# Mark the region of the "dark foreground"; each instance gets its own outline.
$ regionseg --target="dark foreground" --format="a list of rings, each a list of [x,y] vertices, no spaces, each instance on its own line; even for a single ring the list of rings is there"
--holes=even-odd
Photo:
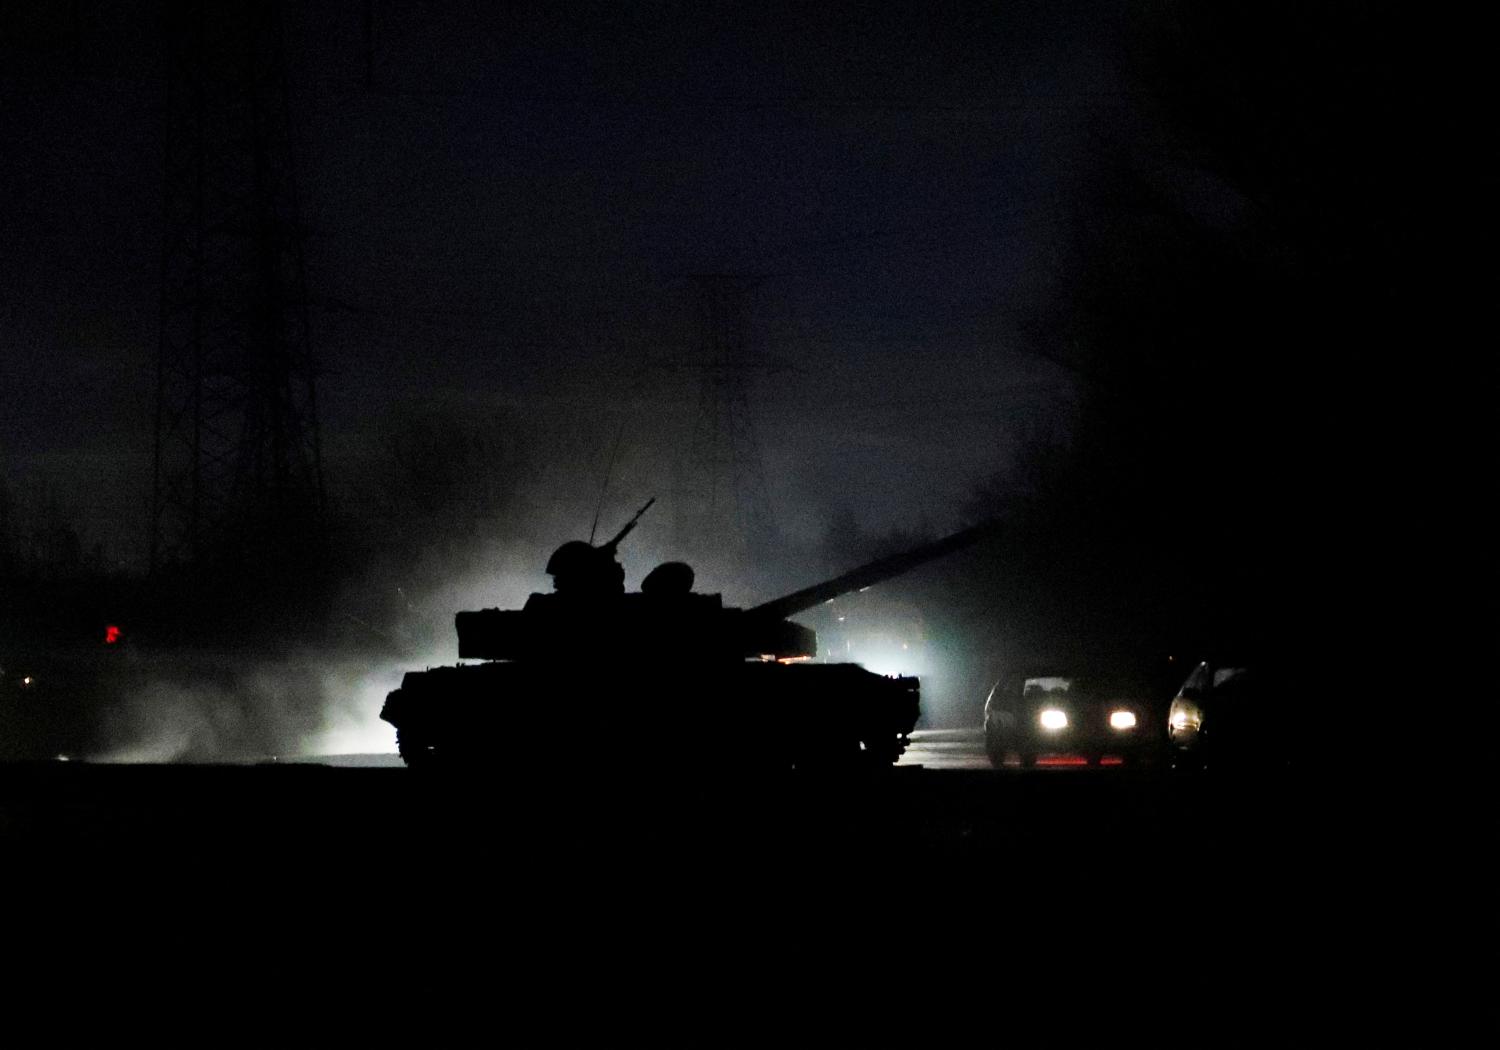
[[[329,765],[123,766],[53,763],[0,765],[0,838],[12,911],[47,928],[69,929],[69,952],[103,942],[171,949],[187,960],[232,953],[256,965],[318,967],[355,945],[404,998],[419,982],[481,980],[483,997],[606,995],[657,1024],[666,974],[678,994],[784,1007],[791,989],[820,1002],[853,966],[880,971],[904,1002],[863,1001],[866,1019],[959,995],[958,1015],[988,1009],[968,995],[1015,995],[1013,979],[1160,997],[1153,1010],[1186,996],[1226,997],[1250,1014],[1320,1009],[1403,937],[1381,871],[1364,866],[1383,841],[1360,796],[1305,773],[1179,776],[1165,769],[1005,772],[988,771],[959,744],[922,766],[846,778],[699,774],[642,766],[627,774],[496,764],[469,777],[426,776],[401,768],[341,768]]]
[[[68,858],[147,866],[179,860],[306,873],[340,869],[443,882],[480,870],[566,881],[579,873],[658,883],[685,869],[701,869],[707,879],[751,880],[763,896],[825,873],[867,884],[911,876],[929,893],[941,873],[949,903],[1008,909],[1007,886],[1082,893],[1107,914],[1112,893],[1145,891],[1163,920],[1190,913],[1205,896],[1316,894],[1318,872],[1359,846],[1359,800],[1327,792],[1310,775],[1282,769],[1184,775],[1162,768],[995,772],[962,743],[929,749],[930,764],[835,776],[739,772],[645,763],[609,769],[544,765],[529,768],[498,756],[490,767],[448,775],[393,766],[352,768],[326,764],[124,765],[53,762],[0,765],[0,838],[9,853],[39,863]]]
[[[120,765],[54,762],[0,765],[0,838],[10,849],[73,851],[127,848],[134,852],[221,848],[288,860],[357,850],[369,858],[398,863],[416,844],[498,854],[522,845],[517,835],[556,836],[585,849],[588,834],[604,835],[612,846],[639,834],[641,847],[691,851],[695,843],[727,848],[737,841],[828,856],[867,848],[914,861],[927,857],[1017,861],[1022,857],[1093,857],[1101,869],[1121,861],[1155,863],[1232,855],[1244,862],[1297,854],[1336,829],[1340,821],[1291,773],[1219,779],[1205,774],[1181,776],[1162,770],[1046,770],[1019,772],[911,767],[844,777],[749,774],[677,781],[667,769],[600,778],[578,771],[520,777],[507,770],[456,776],[394,768],[344,768],[313,763],[248,765]]]
[[[1239,873],[1301,864],[1327,850],[1355,825],[1347,804],[1334,805],[1317,773],[1283,768],[1180,774],[1159,763],[1139,768],[992,771],[973,733],[928,733],[896,769],[835,774],[741,772],[661,760],[601,768],[549,759],[532,766],[499,754],[486,767],[452,772],[404,769],[394,756],[204,765],[101,764],[65,761],[0,764],[0,838],[8,847],[41,855],[126,851],[141,857],[220,851],[292,864],[358,857],[384,865],[421,867],[425,858],[490,856],[512,865],[546,861],[534,851],[610,849],[612,860],[748,852],[769,861],[857,862],[875,858],[892,865],[958,861],[1028,870],[1051,867],[1095,877],[1132,867],[1181,878],[1180,866],[1231,863]]]

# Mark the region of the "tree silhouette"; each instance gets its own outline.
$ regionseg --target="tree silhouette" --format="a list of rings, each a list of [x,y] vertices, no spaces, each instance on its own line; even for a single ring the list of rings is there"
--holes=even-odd
[[[1035,350],[1073,370],[1079,393],[1079,417],[1066,445],[1034,446],[1023,455],[1016,475],[979,487],[968,509],[972,517],[1001,513],[1011,521],[1011,544],[991,569],[999,601],[1013,601],[1018,577],[1030,592],[1060,595],[1038,635],[1073,630],[1086,609],[1104,635],[1243,639],[1322,604],[1323,616],[1347,604],[1362,567],[1355,551],[1370,471],[1369,413],[1362,401],[1373,348],[1404,351],[1390,304],[1400,303],[1397,260],[1403,238],[1396,168],[1385,162],[1395,133],[1394,80],[1380,46],[1392,27],[1359,5],[1148,5],[1130,23],[1130,71],[1138,94],[1133,115],[1098,131],[1093,164],[1078,174],[1077,200],[1056,293],[1022,320]]]

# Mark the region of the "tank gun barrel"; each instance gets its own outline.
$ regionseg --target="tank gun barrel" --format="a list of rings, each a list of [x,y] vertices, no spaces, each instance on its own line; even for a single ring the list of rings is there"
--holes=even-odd
[[[878,559],[831,579],[748,609],[747,614],[781,619],[797,614],[843,594],[879,583],[931,561],[970,546],[994,530],[997,522],[987,521],[914,549]]]

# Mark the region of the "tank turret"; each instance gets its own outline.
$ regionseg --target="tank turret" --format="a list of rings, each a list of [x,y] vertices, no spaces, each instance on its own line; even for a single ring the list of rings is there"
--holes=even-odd
[[[901,755],[919,713],[916,678],[880,676],[854,664],[812,663],[818,645],[814,631],[787,618],[847,592],[870,586],[973,543],[988,527],[972,528],[748,609],[725,607],[720,595],[693,592],[693,571],[682,562],[667,562],[648,574],[639,592],[626,592],[615,551],[652,503],[648,503],[611,541],[598,547],[576,540],[559,547],[546,567],[555,589],[531,595],[520,610],[486,609],[457,613],[458,657],[480,662],[410,673],[385,702],[381,717],[395,726],[400,753],[410,766],[463,757],[473,760],[520,724],[556,717],[553,728],[581,734],[611,755],[645,730],[681,751],[702,751],[741,763],[789,767],[859,764],[889,765]]]

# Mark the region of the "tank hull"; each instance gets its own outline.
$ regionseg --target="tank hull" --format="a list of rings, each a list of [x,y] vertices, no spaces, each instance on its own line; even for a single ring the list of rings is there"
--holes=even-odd
[[[501,661],[410,672],[386,700],[380,716],[396,728],[399,747],[409,766],[467,766],[519,754],[538,764],[576,758],[598,767],[660,762],[728,769],[888,766],[900,757],[920,711],[917,679],[879,676],[856,665],[757,661],[714,666],[575,666]]]

